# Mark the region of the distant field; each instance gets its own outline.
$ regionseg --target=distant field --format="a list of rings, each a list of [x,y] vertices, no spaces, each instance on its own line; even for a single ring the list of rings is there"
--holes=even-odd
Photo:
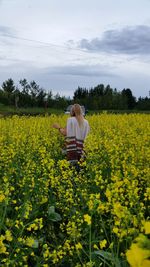
[[[2,105],[0,105],[0,114],[6,116],[18,114],[16,115],[34,115],[51,114],[59,114],[63,113],[63,110],[59,109],[47,108],[20,108],[16,109],[13,107],[9,107]]]
[[[59,108],[35,108],[37,107],[31,108],[19,108],[17,109],[13,107],[7,106],[3,106],[5,105],[0,104],[0,116],[4,116],[19,115],[19,116],[26,115],[31,115],[35,116],[37,115],[41,115],[50,114],[48,115],[54,114],[58,115],[64,113],[64,110]],[[88,113],[89,115],[96,114],[106,113],[115,114],[122,114],[127,113],[125,114],[135,113],[139,113],[150,114],[150,111],[144,110],[145,111],[135,110],[89,110]]]

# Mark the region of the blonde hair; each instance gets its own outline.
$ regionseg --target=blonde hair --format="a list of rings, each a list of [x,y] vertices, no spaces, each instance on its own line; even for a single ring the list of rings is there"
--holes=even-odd
[[[70,114],[71,116],[75,116],[79,124],[79,126],[82,126],[83,124],[84,119],[83,114],[83,112],[81,106],[78,104],[74,104],[71,109]]]

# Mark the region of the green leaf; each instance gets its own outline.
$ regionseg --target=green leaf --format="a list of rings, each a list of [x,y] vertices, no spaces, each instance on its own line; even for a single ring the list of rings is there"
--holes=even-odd
[[[48,209],[48,213],[50,216],[51,213],[55,213],[55,207],[54,206],[50,206]]]
[[[55,212],[55,207],[54,206],[50,206],[48,209],[48,219],[54,222],[60,221],[62,219],[59,213]]]
[[[62,219],[60,215],[61,214],[59,214],[55,212],[48,215],[50,216],[48,217],[49,219],[50,220],[54,222],[60,221]]]
[[[34,240],[34,244],[31,246],[34,248],[38,248],[39,246],[39,241],[38,240]]]
[[[104,258],[108,260],[114,260],[114,258],[112,254],[108,252],[106,252],[102,250],[97,250],[99,251],[94,251],[93,254],[95,254]]]
[[[105,259],[106,260],[110,261],[111,263],[115,264],[116,267],[121,267],[120,260],[112,254],[112,253],[101,250],[97,251],[94,251],[93,254],[101,257]]]

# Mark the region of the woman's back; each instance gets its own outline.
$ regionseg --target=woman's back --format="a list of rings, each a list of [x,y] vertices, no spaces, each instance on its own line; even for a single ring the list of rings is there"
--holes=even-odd
[[[72,117],[67,120],[67,127],[66,144],[67,154],[67,158],[71,163],[75,163],[79,161],[80,159],[84,157],[83,146],[84,141],[89,131],[89,125],[87,120],[83,119],[82,123],[79,124],[78,119],[77,121],[76,117]]]
[[[76,137],[76,139],[83,140],[85,139],[89,131],[89,125],[87,120],[85,119],[83,119],[83,121],[79,126],[79,123],[77,119],[75,118],[77,117],[70,117],[69,119],[68,117],[67,124],[67,137]]]

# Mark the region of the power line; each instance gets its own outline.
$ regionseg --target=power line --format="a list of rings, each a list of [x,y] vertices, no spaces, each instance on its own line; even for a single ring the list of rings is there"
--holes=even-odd
[[[5,37],[21,40],[26,41],[33,42],[41,44],[48,46],[52,46],[60,48],[64,48],[69,50],[73,50],[85,53],[89,54],[87,55],[91,54],[89,51],[78,48],[74,48],[63,45],[58,45],[53,43],[47,42],[45,42],[37,40],[26,38],[14,36],[9,34],[6,34],[2,36]],[[92,53],[93,55],[93,52]]]
[[[62,52],[65,53],[66,53],[73,56],[82,56],[80,57],[86,56],[86,60],[91,60],[91,57],[88,56],[92,56],[92,60],[97,59],[96,52],[89,53],[91,52],[78,48],[74,48],[63,45],[58,45],[53,43],[40,41],[39,40],[31,39],[27,38],[19,37],[9,34],[5,34],[4,36],[3,34],[3,37],[15,39],[24,41],[37,43],[43,45],[48,46],[52,48],[53,47],[57,49],[57,48],[66,49]],[[73,50],[74,52],[74,53],[72,52]],[[57,51],[59,52],[58,49]],[[76,52],[78,53],[75,53]]]

